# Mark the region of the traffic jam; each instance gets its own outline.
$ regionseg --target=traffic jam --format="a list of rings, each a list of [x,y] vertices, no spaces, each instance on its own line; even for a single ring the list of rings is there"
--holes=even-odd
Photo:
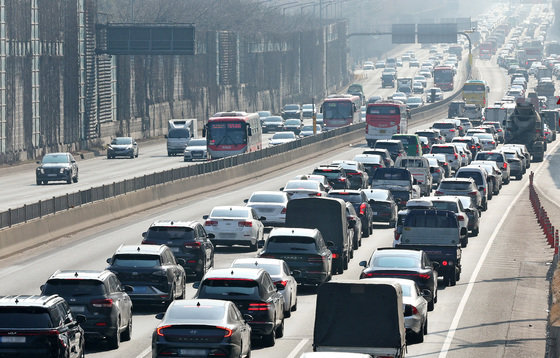
[[[430,312],[438,309],[438,289],[456,286],[462,280],[462,257],[469,251],[469,240],[477,240],[485,213],[492,210],[492,201],[509,182],[522,180],[533,163],[543,161],[547,145],[556,139],[560,111],[556,110],[552,77],[560,78],[560,44],[544,45],[545,25],[551,21],[546,14],[513,26],[504,17],[486,25],[480,48],[480,60],[497,62],[512,83],[500,102],[488,103],[489,86],[483,79],[470,79],[465,83],[460,96],[448,103],[448,118],[435,120],[410,134],[408,128],[413,121],[407,96],[413,96],[413,80],[405,100],[373,96],[368,100],[358,84],[345,94],[326,97],[320,106],[288,104],[278,116],[271,113],[219,112],[208,121],[208,140],[191,138],[176,154],[168,148],[168,155],[185,154],[184,160],[205,159],[233,155],[216,151],[225,138],[233,141],[245,122],[258,132],[273,133],[270,146],[343,126],[365,121],[364,140],[354,146],[363,150],[352,158],[317,162],[312,171],[299,173],[279,188],[255,191],[237,206],[224,205],[216,198],[214,207],[198,221],[158,219],[138,235],[137,245],[121,245],[106,261],[106,270],[60,270],[50,274],[35,296],[6,296],[0,298],[0,357],[85,357],[86,343],[99,344],[107,350],[117,350],[123,341],[131,340],[137,307],[154,314],[159,321],[151,336],[151,357],[250,357],[252,348],[273,347],[284,335],[286,321],[298,313],[298,299],[303,291],[316,296],[312,343],[313,351],[300,354],[301,358],[341,357],[360,358],[405,357],[408,345],[421,344],[430,332]],[[393,246],[379,247],[370,253],[368,260],[357,262],[354,257],[366,240],[375,240],[378,229],[393,232]],[[255,257],[237,257],[229,267],[214,267],[219,247],[243,247]],[[132,158],[139,156],[136,142],[130,137],[107,151],[107,158],[123,155]],[[466,49],[437,46],[435,52],[456,60]],[[359,276],[349,279],[337,277],[356,265],[362,268]],[[77,170],[55,180],[78,182]],[[75,164],[74,158],[65,154],[48,158]],[[37,185],[47,184],[48,179],[38,172]],[[429,68],[443,67],[436,55]],[[119,153],[117,145],[129,146],[131,151]],[[413,52],[407,52],[404,62],[413,62]],[[196,293],[191,297],[187,286],[191,284]],[[450,73],[450,63],[441,70]],[[452,85],[441,90],[453,91]]]

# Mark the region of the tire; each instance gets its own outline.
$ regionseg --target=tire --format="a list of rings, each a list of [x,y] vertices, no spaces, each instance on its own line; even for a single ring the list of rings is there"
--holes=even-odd
[[[435,302],[434,301],[434,297],[432,294],[432,301],[431,299],[428,303],[428,311],[433,311],[434,309]]]
[[[423,343],[424,341],[424,329],[422,328],[419,333],[414,333],[415,343]]]
[[[120,327],[120,317],[119,317],[116,324],[116,331],[113,335],[108,338],[110,348],[113,349],[118,349],[120,345],[121,340]]]
[[[368,237],[370,236],[371,226],[369,225],[364,229],[366,230],[362,230],[362,237]]]
[[[504,184],[509,184],[510,182],[510,177],[508,176],[507,180],[504,181]]]
[[[36,181],[36,185],[41,185],[42,183],[42,181],[38,179]]]
[[[424,326],[424,334],[428,334],[428,319],[426,316],[426,320]]]
[[[276,331],[274,328],[271,333],[268,335],[263,337],[263,339],[262,339],[265,346],[271,347],[275,345],[276,335]]]
[[[349,261],[349,257],[348,254],[346,254],[343,261],[343,270],[347,270],[348,268]]]
[[[479,232],[479,227],[477,227],[471,231],[473,237],[474,236],[478,236]]]
[[[254,244],[251,241],[249,248],[250,246],[250,250],[253,251],[253,252],[258,250],[258,241],[259,241],[257,237]]]
[[[460,240],[461,244],[461,246],[462,248],[466,248],[468,244],[468,236],[465,237]]]
[[[455,286],[456,284],[457,278],[456,273],[457,275],[456,271],[455,274],[450,274],[449,277],[449,286]]]
[[[337,264],[337,268],[336,273],[339,274],[343,274],[344,270],[344,264],[342,260],[338,260]]]
[[[277,327],[276,328],[276,334],[275,334],[277,338],[282,338],[284,334],[284,318],[283,318],[280,325]]]
[[[455,281],[459,281],[460,279],[461,272],[458,270],[456,270],[455,279]]]
[[[122,341],[129,341],[131,340],[132,326],[132,312],[126,329],[122,332],[122,336],[121,337]]]
[[[522,175],[521,174],[516,176],[516,180],[522,180]]]
[[[70,178],[66,180],[67,185],[68,184],[72,184],[72,178]]]
[[[481,210],[486,211],[487,211],[488,207],[488,205],[487,201],[484,201],[483,205],[483,209]]]
[[[297,302],[298,304],[297,299],[297,295],[296,297],[296,301],[294,305],[295,306],[292,306],[290,310],[293,312],[297,311]]]
[[[78,175],[75,175],[77,176],[72,179],[74,183],[78,183]]]

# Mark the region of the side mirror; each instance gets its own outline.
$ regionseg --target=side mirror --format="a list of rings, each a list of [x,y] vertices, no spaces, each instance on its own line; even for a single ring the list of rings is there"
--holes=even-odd
[[[197,281],[193,283],[193,287],[194,289],[198,289],[200,287],[200,283],[202,282],[199,281]]]
[[[326,244],[327,248],[330,248],[334,246],[334,243],[331,241],[327,241]]]
[[[265,243],[265,240],[259,240],[257,243],[257,247],[259,248],[263,248]]]
[[[413,185],[417,185],[418,183],[417,179],[413,178]]]
[[[250,126],[247,126],[247,136],[252,136],[252,131]]]
[[[157,314],[156,313],[155,318],[159,320],[163,319],[163,318],[165,314],[164,312],[161,312]]]
[[[428,301],[431,301],[431,291],[428,289],[423,289],[421,292],[422,297]]]
[[[124,285],[123,287],[124,291],[125,292],[129,293],[134,291],[134,288],[132,286],[128,285]]]
[[[244,199],[243,201],[244,203],[248,203],[248,199]]]
[[[40,161],[36,161],[36,164],[41,164],[41,162]]]
[[[147,236],[147,232],[143,232],[142,234],[142,238],[143,236],[144,238]]]
[[[282,187],[278,190],[281,191],[285,190],[284,189],[284,187]]]
[[[360,263],[359,261],[359,266],[363,267],[367,267],[367,261],[361,261]]]
[[[202,217],[204,220],[208,219],[209,215],[205,215]]]
[[[503,120],[502,122],[502,126],[503,124],[505,127],[506,123],[506,120]]]
[[[432,262],[432,265],[433,269],[438,270],[439,270],[440,266],[441,265],[437,262]]]
[[[463,228],[465,227],[461,228],[460,233],[462,236],[468,235],[467,234],[467,228]]]
[[[206,128],[203,128],[202,131],[202,136],[205,137],[206,137]]]
[[[79,324],[83,324],[87,320],[86,316],[81,314],[77,314],[76,317],[76,322]]]
[[[180,265],[182,266],[186,266],[186,262],[185,259],[181,258],[176,258],[176,262]]]
[[[267,218],[263,216],[262,215],[259,219],[259,221],[263,221],[267,220]]]
[[[252,319],[254,319],[252,315],[247,314],[243,314],[243,320],[244,318],[245,322],[250,322],[254,320]]]
[[[168,136],[169,135],[164,135],[164,139],[165,137],[167,140]]]
[[[45,287],[44,283],[43,285],[40,286],[41,293],[42,292],[43,292]]]
[[[277,283],[275,286],[278,291],[281,291],[285,289],[285,285],[281,283]]]
[[[215,238],[215,234],[211,233],[207,233],[207,238],[211,239]]]
[[[106,261],[106,263],[111,264],[111,258],[107,258]]]

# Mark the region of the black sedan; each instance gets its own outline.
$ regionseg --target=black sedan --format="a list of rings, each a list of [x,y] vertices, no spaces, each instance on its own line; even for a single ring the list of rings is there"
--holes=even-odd
[[[297,119],[287,119],[284,124],[283,130],[286,131],[291,131],[295,133],[297,135],[299,135],[303,127],[303,124],[301,120]]]
[[[389,277],[410,279],[416,282],[420,290],[427,289],[431,291],[431,296],[428,300],[428,310],[432,311],[437,300],[437,286],[438,274],[435,267],[438,264],[433,264],[424,251],[420,250],[414,250],[387,248],[377,248],[370,258],[369,262],[363,261],[358,264],[364,267],[359,279],[375,277]]]
[[[187,357],[226,357],[230,358],[249,357],[251,353],[251,328],[247,322],[253,320],[251,315],[242,315],[234,303],[228,301],[208,299],[193,299],[173,302],[164,314],[159,314],[155,317],[162,320],[155,330],[152,337],[152,358],[175,356]]]
[[[50,181],[66,181],[67,184],[76,183],[78,182],[78,167],[75,158],[69,153],[49,153],[43,157],[41,162],[36,163],[41,165],[36,170],[36,185],[46,184]]]
[[[107,269],[116,274],[121,283],[133,287],[129,294],[133,303],[162,304],[168,305],[177,298],[184,298],[186,289],[185,285],[186,277],[184,268],[176,262],[185,263],[181,258],[176,260],[170,249],[164,245],[121,245],[112,257],[106,260],[110,264]]]
[[[169,221],[156,221],[149,227],[148,231],[142,234],[144,238],[141,244],[163,245],[167,245],[171,250],[177,259],[182,259],[184,263],[183,267],[188,275],[195,275],[196,280],[200,280],[209,269],[213,267],[214,263],[214,255],[215,249],[210,239],[215,237],[213,234],[207,234],[203,226],[199,222],[193,221]]]
[[[362,233],[363,237],[368,237],[373,231],[373,217],[374,217],[372,208],[369,203],[368,198],[364,192],[360,190],[332,190],[328,193],[328,197],[338,198],[351,203],[353,205],[356,212],[361,221]]]
[[[390,227],[394,227],[397,221],[398,208],[395,199],[390,190],[382,189],[365,189],[361,191],[366,195],[373,212],[373,217],[372,221],[377,222],[387,222]]]

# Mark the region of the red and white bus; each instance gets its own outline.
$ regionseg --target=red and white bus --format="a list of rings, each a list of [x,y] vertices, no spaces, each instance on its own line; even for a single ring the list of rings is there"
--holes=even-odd
[[[410,117],[410,113],[406,105],[399,102],[387,101],[382,101],[368,104],[366,112],[366,124],[365,135],[368,146],[372,148],[377,140],[390,139],[395,134],[406,134],[408,129],[408,122]]]
[[[434,86],[439,88],[443,91],[452,91],[454,88],[454,82],[455,70],[450,66],[435,66],[433,75],[434,79]]]
[[[205,135],[207,139],[207,149],[210,159],[217,159],[262,149],[262,129],[260,123],[259,117],[257,113],[234,112],[220,112],[213,115],[205,126]]]
[[[331,95],[324,100],[321,108],[321,112],[323,115],[323,126],[327,129],[332,129],[360,122],[360,109],[361,99],[359,96],[351,95]]]

